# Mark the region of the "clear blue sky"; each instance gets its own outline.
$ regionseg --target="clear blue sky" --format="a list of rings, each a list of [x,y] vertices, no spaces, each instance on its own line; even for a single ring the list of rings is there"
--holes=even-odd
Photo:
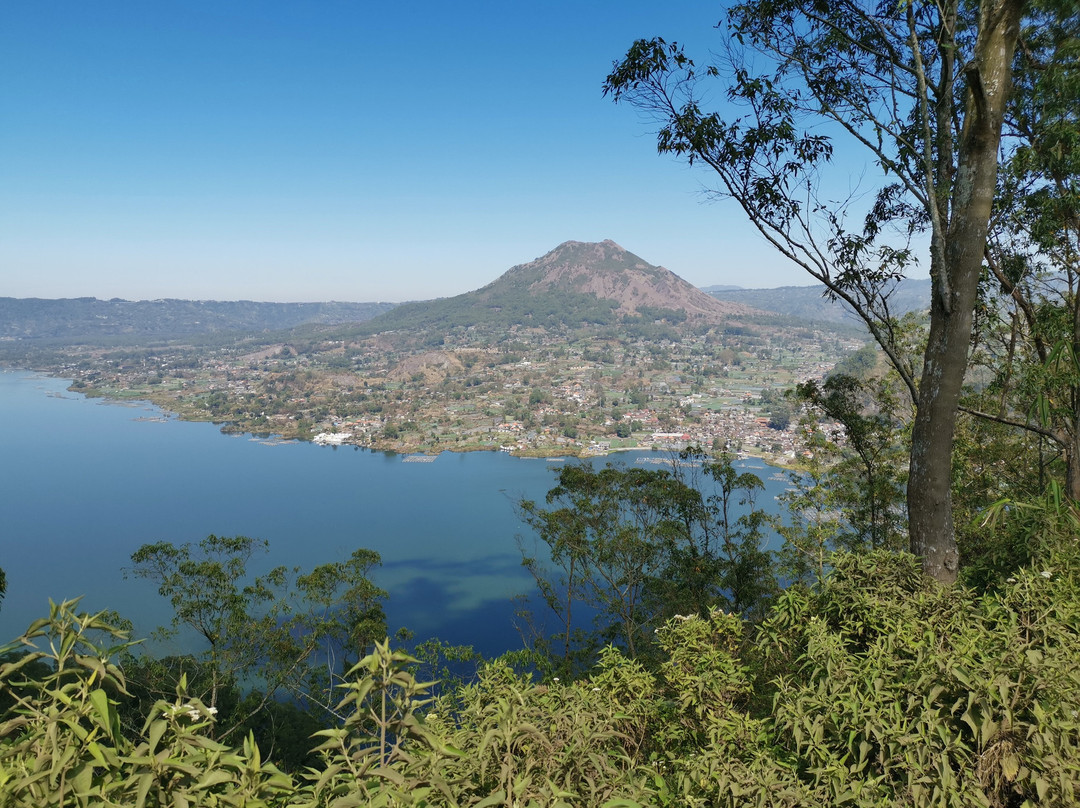
[[[152,0],[29,0],[0,6],[0,296],[389,301],[449,296],[476,288],[566,240],[610,240],[698,285],[777,286],[812,282],[757,237],[733,204],[702,199],[709,174],[657,155],[652,128],[631,109],[601,97],[602,79],[635,38],[659,35],[686,43],[700,55],[719,48],[721,4],[704,2],[517,2],[513,0],[381,3],[341,0]]]

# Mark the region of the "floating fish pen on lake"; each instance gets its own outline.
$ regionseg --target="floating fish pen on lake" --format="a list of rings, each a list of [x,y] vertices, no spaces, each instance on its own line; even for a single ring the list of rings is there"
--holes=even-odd
[[[435,461],[438,455],[432,455],[422,454],[420,455],[408,455],[403,458],[402,462],[430,463]]]
[[[636,457],[635,464],[645,464],[669,467],[692,468],[700,467],[701,463],[697,461],[688,461],[676,458]]]

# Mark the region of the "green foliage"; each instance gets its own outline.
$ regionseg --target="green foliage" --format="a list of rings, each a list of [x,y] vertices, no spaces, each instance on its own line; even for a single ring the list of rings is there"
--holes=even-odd
[[[818,439],[813,456],[804,462],[799,472],[788,474],[792,486],[779,497],[787,512],[786,516],[776,520],[776,530],[785,540],[777,556],[778,573],[789,583],[811,583],[821,580],[825,575],[829,554],[837,548],[844,533],[844,522],[839,500],[834,489],[827,483],[830,473],[830,458],[823,455],[824,442]]]
[[[175,658],[169,666],[153,660],[131,660],[130,677],[139,683],[139,692],[154,696],[175,689],[179,676],[190,676],[188,684],[206,697],[212,707],[222,710],[218,731],[224,735],[250,728],[249,717],[263,708],[272,709],[281,717],[284,708],[272,703],[284,692],[299,700],[305,709],[331,712],[337,699],[332,695],[334,680],[387,630],[382,603],[387,593],[373,584],[368,575],[381,561],[376,552],[359,548],[345,561],[322,564],[308,573],[279,567],[262,576],[249,578],[248,564],[254,551],[267,551],[267,542],[246,537],[220,537],[211,535],[196,544],[175,545],[165,542],[144,545],[133,554],[132,574],[154,581],[174,609],[171,633],[187,627],[205,641],[206,650],[196,659]],[[245,711],[226,710],[242,698],[236,684],[242,681],[261,688],[261,697],[253,704],[249,693]]]
[[[874,344],[868,343],[844,358],[834,366],[833,370],[828,375],[827,379],[839,375],[850,376],[861,381],[866,381],[873,377],[879,361],[879,351]],[[921,307],[925,307],[925,301]]]
[[[722,452],[710,458],[701,448],[689,448],[673,460],[671,471],[659,472],[664,483],[651,494],[649,503],[664,514],[663,552],[666,560],[661,574],[650,584],[648,603],[660,621],[678,613],[706,615],[714,605],[754,620],[761,615],[775,589],[772,554],[762,548],[770,525],[765,513],[756,507],[756,498],[765,486],[754,473],[736,471],[732,456]]]
[[[97,615],[76,614],[74,601],[50,605],[50,616],[31,625],[18,642],[25,647],[48,646],[0,666],[0,693],[14,695],[14,704],[0,716],[0,806],[52,806],[261,806],[280,803],[278,798],[292,790],[292,781],[263,760],[250,740],[240,749],[232,749],[208,739],[206,729],[213,724],[213,709],[179,691],[173,702],[158,701],[144,723],[140,739],[131,742],[122,732],[115,697],[125,693],[125,678],[115,662],[129,647],[125,637]],[[23,678],[31,665],[45,662],[49,672],[31,681]],[[115,645],[99,645],[101,639]]]
[[[1073,544],[1080,533],[1080,505],[1068,499],[1056,481],[1052,481],[1043,495],[1031,497],[1003,497],[984,509],[970,527],[972,549],[966,553],[968,564],[964,570],[964,578],[976,589],[997,589],[1019,570],[1032,565],[1055,565],[1054,559]]]
[[[391,652],[388,641],[376,643],[373,653],[358,662],[346,675],[347,682],[339,687],[346,693],[335,711],[348,716],[341,727],[319,731],[316,736],[323,741],[315,748],[323,757],[321,769],[312,771],[304,799],[298,803],[305,806],[406,806],[435,804],[439,796],[450,802],[453,798],[446,778],[440,770],[444,762],[460,754],[444,744],[425,726],[419,710],[430,702],[426,693],[433,683],[418,683],[408,669],[416,660],[400,651]]]
[[[617,639],[632,651],[644,635],[648,618],[643,603],[648,580],[659,572],[662,561],[659,537],[663,515],[644,498],[650,485],[664,483],[661,473],[634,469],[625,471],[610,467],[597,472],[587,465],[565,465],[559,472],[559,484],[548,493],[547,502],[559,506],[547,511],[531,501],[520,502],[521,515],[547,547],[550,560],[560,572],[558,579],[549,577],[547,558],[526,554],[523,562],[536,579],[546,602],[562,623],[562,656],[564,667],[571,663],[571,644],[575,630],[574,603],[583,604],[599,613],[601,634],[609,641]]]
[[[686,321],[687,317],[686,312],[681,310],[662,307],[644,306],[637,306],[637,314],[644,320],[649,321],[654,321],[665,320],[673,324],[678,324]]]
[[[445,712],[440,700],[427,715],[426,723],[462,753],[450,760],[447,770],[460,785],[455,795],[460,804],[542,806],[605,805],[622,790],[633,769],[635,753],[645,741],[641,700],[652,680],[638,665],[610,650],[592,678],[565,684],[557,678],[539,687],[498,661],[482,670],[476,683],[463,689],[452,713]]]
[[[975,354],[986,382],[971,401],[975,408],[1025,431],[1011,441],[1025,448],[1024,466],[1034,466],[1041,483],[1047,475],[1060,482],[1069,498],[1080,502],[1080,369],[1076,348],[1080,343],[1080,174],[1080,142],[1076,100],[1080,93],[1080,82],[1075,69],[1080,48],[1080,22],[1071,4],[1049,0],[1031,3],[1021,34],[1025,47],[1014,63],[1015,88],[1008,115],[1012,146],[1005,152],[994,202],[995,214],[986,253],[988,271],[980,290],[980,350]]]
[[[303,775],[290,778],[268,763],[252,737],[233,748],[210,739],[215,711],[180,688],[175,698],[155,702],[135,739],[122,732],[116,701],[126,693],[125,677],[115,661],[128,652],[128,642],[99,616],[77,615],[72,604],[54,605],[49,618],[35,622],[21,640],[30,653],[0,664],[0,694],[8,705],[0,715],[0,805],[5,806],[381,806],[607,806],[791,806],[822,805],[990,808],[1075,804],[1080,797],[1080,568],[1075,541],[1060,545],[1037,567],[1019,571],[994,594],[941,586],[925,576],[916,557],[879,550],[829,556],[826,575],[815,587],[793,586],[781,595],[757,627],[718,609],[672,617],[654,630],[657,653],[651,669],[609,645],[587,676],[538,683],[503,659],[479,666],[475,679],[431,697],[432,683],[416,679],[417,660],[380,642],[348,672],[335,710],[344,720],[315,734],[316,755]]]
[[[216,708],[219,691],[234,679],[255,673],[266,663],[279,626],[279,614],[268,608],[275,601],[275,588],[281,585],[286,573],[282,567],[274,570],[268,575],[247,583],[247,564],[255,550],[266,551],[266,542],[245,537],[221,537],[210,535],[196,545],[186,544],[178,546],[165,542],[143,545],[132,556],[132,574],[157,582],[159,592],[173,607],[172,634],[182,626],[194,631],[206,642],[210,677],[208,693],[210,705]]]
[[[535,577],[543,599],[562,626],[546,647],[558,656],[563,673],[579,670],[580,661],[590,665],[596,650],[605,643],[616,643],[632,657],[650,654],[653,629],[675,612],[706,613],[717,602],[748,615],[761,609],[774,588],[769,554],[761,549],[766,523],[752,500],[764,486],[755,475],[736,473],[729,456],[711,463],[701,450],[689,450],[674,463],[672,471],[609,466],[598,471],[587,465],[565,465],[559,472],[558,485],[547,494],[548,509],[528,500],[519,503],[522,518],[538,535],[537,549],[529,553],[523,546],[524,564]],[[593,616],[594,632],[586,631],[580,612]],[[737,503],[750,509],[737,519],[733,514]],[[713,494],[705,496],[706,482],[712,482]]]
[[[1077,752],[1077,722],[1072,713],[1080,702],[1080,636],[1077,632],[1078,580],[1062,570],[1026,571],[1002,596],[976,596],[965,591],[932,585],[921,575],[916,558],[877,553],[836,556],[831,561],[833,572],[811,597],[784,599],[763,631],[767,647],[786,653],[794,665],[778,681],[774,715],[777,741],[799,764],[803,778],[824,792],[824,803],[893,804],[901,800],[914,805],[949,805],[1072,804],[1080,779]]]
[[[314,705],[291,699],[267,698],[266,692],[256,689],[244,690],[239,682],[231,678],[219,686],[215,708],[213,733],[219,738],[243,738],[250,735],[265,755],[284,771],[295,772],[317,762],[311,752],[310,735],[323,727],[325,714]],[[116,707],[124,734],[131,739],[139,738],[146,715],[153,712],[155,704],[162,699],[171,701],[180,686],[191,699],[210,692],[213,675],[210,663],[190,655],[157,657],[141,654],[124,656],[120,666],[125,676],[127,693],[116,696]]]
[[[405,303],[356,328],[356,334],[368,334],[394,330],[428,330],[442,334],[455,329],[480,328],[490,330],[504,330],[523,325],[556,330],[584,325],[609,325],[618,321],[614,311],[618,304],[615,300],[602,299],[593,295],[567,290],[550,289],[543,291],[531,291],[519,284],[507,284],[504,277],[482,289],[453,297],[430,301]]]
[[[819,441],[814,452],[825,450],[836,454],[823,482],[829,486],[842,513],[844,524],[840,545],[849,549],[859,546],[898,549],[903,548],[906,538],[904,483],[906,474],[905,425],[898,415],[899,405],[889,380],[873,379],[862,380],[850,375],[833,373],[820,385],[813,380],[796,386],[796,395],[841,428],[827,447]]]

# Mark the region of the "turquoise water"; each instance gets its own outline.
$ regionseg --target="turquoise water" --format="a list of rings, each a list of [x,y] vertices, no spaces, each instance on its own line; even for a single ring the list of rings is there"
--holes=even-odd
[[[168,620],[168,606],[149,583],[123,577],[134,549],[151,541],[194,542],[209,534],[246,535],[268,540],[271,552],[251,565],[256,572],[280,565],[313,566],[347,557],[357,546],[375,549],[384,561],[374,580],[391,594],[387,607],[391,630],[405,625],[420,637],[436,636],[493,653],[522,646],[513,622],[513,596],[533,593],[532,580],[520,565],[517,537],[526,531],[515,515],[514,504],[519,498],[543,499],[560,464],[497,453],[443,453],[432,462],[405,462],[397,455],[290,442],[273,444],[246,436],[224,436],[215,425],[166,419],[155,406],[115,404],[65,391],[66,382],[17,371],[0,371],[0,566],[7,571],[8,592],[0,610],[0,643],[16,637],[33,619],[47,614],[48,602],[82,595],[84,610],[114,609],[133,620],[142,636]],[[768,479],[760,503],[770,503],[784,485]],[[631,464],[639,457],[630,453],[618,460]],[[753,468],[764,479],[772,472]]]

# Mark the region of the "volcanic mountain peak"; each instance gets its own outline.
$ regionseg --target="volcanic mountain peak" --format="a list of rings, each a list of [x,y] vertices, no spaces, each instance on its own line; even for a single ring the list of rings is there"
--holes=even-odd
[[[480,295],[498,294],[510,286],[535,295],[553,291],[575,292],[614,302],[616,314],[635,315],[643,308],[679,309],[692,318],[719,319],[752,312],[750,307],[717,300],[693,286],[667,269],[652,265],[609,239],[598,243],[568,241],[531,262],[513,267],[497,280],[479,291]]]
[[[611,325],[624,319],[681,321],[685,319],[716,325],[736,316],[758,312],[745,304],[714,299],[666,269],[652,265],[608,239],[600,243],[566,242],[534,261],[512,267],[497,279],[477,290],[452,297],[404,304],[364,325],[370,333],[395,330],[447,331],[454,328],[559,328],[583,325]]]

